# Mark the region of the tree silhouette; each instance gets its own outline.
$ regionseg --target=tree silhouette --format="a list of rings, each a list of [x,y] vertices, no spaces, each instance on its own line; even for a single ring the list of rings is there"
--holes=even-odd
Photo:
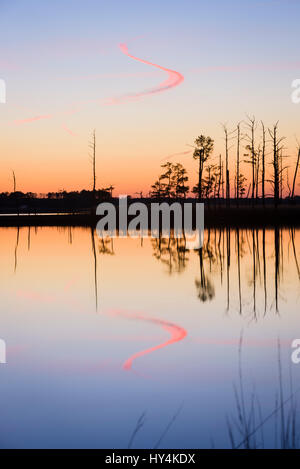
[[[246,185],[245,187],[246,182],[246,178],[243,174],[239,173],[239,177],[237,182],[236,180],[237,194],[237,198],[243,198],[245,194],[246,190]]]
[[[172,166],[172,183],[174,188],[174,192],[177,198],[182,197],[186,198],[185,197],[189,190],[189,186],[186,186],[185,183],[187,183],[188,179],[187,172],[183,165],[179,163],[178,163]]]
[[[294,197],[295,191],[295,187],[297,175],[298,170],[300,162],[300,146],[298,149],[298,154],[295,170],[293,182],[292,193],[292,200]]]
[[[165,169],[165,172],[160,176],[160,180],[162,181],[166,180],[167,182],[165,186],[165,196],[169,198],[172,196],[173,180],[172,182],[173,170],[173,164],[169,162],[167,162],[164,164],[160,166]]]
[[[92,151],[91,159],[92,161],[92,169],[93,187],[92,187],[94,203],[96,202],[96,135],[95,130],[93,130],[92,135],[92,139],[90,143],[89,142],[89,147]]]
[[[256,122],[255,117],[252,117],[252,118],[248,116],[248,121],[247,126],[249,130],[250,134],[246,136],[249,142],[249,143],[246,147],[246,149],[250,151],[250,161],[247,161],[251,164],[252,168],[252,193],[251,197],[253,201],[255,196],[256,180],[256,175],[257,153],[255,147],[255,138]],[[247,156],[249,155],[244,155]]]
[[[236,171],[236,194],[237,204],[238,204],[240,192],[239,188],[240,178],[240,151],[241,131],[241,125],[242,124],[238,123],[237,128],[237,152]]]
[[[202,182],[204,167],[205,162],[207,161],[211,154],[213,150],[214,146],[214,140],[210,137],[206,137],[203,135],[201,135],[196,138],[195,142],[195,149],[193,155],[194,159],[198,160],[199,164],[198,173],[198,181],[197,190],[199,201],[202,197]]]
[[[151,189],[152,189],[150,193],[152,198],[159,198],[164,197],[165,193],[165,188],[166,184],[161,182],[161,181],[160,177],[151,187]]]
[[[178,198],[183,197],[185,198],[189,190],[189,186],[186,185],[188,179],[187,172],[183,165],[179,163],[173,164],[168,162],[160,166],[166,170],[159,178],[151,187],[151,196],[154,198],[158,198],[165,197],[169,198],[174,197]]]
[[[280,186],[282,174],[282,167],[280,167],[280,155],[283,148],[281,144],[285,137],[278,138],[278,122],[273,126],[273,130],[269,129],[268,128],[270,136],[272,140],[273,150],[272,162],[273,172],[272,178],[270,182],[271,182],[273,186],[274,200],[275,207],[277,207],[279,202],[280,190]]]
[[[205,169],[205,177],[202,178],[202,197],[206,197],[204,198],[208,199],[211,197],[212,193],[216,193],[216,187],[218,179],[217,166],[213,165],[208,165]],[[193,188],[193,192],[197,194],[198,192],[198,185]]]
[[[265,168],[266,142],[266,133],[264,124],[261,120],[262,130],[262,195],[263,205],[265,202]]]

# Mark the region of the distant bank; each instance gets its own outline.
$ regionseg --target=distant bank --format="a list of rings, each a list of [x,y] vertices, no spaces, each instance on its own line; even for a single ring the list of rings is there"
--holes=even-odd
[[[235,200],[225,201],[227,200],[214,200],[204,201],[205,213],[205,227],[268,227],[279,226],[300,227],[300,200],[290,201],[283,200],[276,209],[272,200],[268,198],[264,206],[261,202],[248,200],[240,200],[238,206]],[[34,211],[23,209],[24,210],[4,212],[4,207],[0,213],[0,226],[6,227],[15,226],[80,226],[95,227],[100,217],[94,214],[95,210],[88,208],[58,208],[52,211],[38,210],[45,207],[36,207]],[[142,202],[147,205],[156,202],[169,202],[165,200],[141,199],[128,199],[128,205],[137,202]],[[194,204],[198,201],[194,199],[181,199],[177,201],[172,199],[169,204],[176,202],[182,203],[187,202]],[[118,211],[118,199],[112,199],[108,200],[115,205]],[[128,220],[135,218],[129,216]]]

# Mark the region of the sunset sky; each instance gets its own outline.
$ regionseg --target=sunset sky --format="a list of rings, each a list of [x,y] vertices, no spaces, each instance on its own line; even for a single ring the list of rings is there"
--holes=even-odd
[[[197,164],[187,152],[196,137],[202,133],[215,139],[215,161],[224,148],[221,123],[227,123],[230,130],[249,113],[269,127],[279,119],[280,134],[286,137],[286,165],[291,165],[289,176],[292,180],[297,148],[296,135],[300,141],[300,105],[291,103],[292,81],[300,77],[299,30],[300,0],[159,0],[146,1],[58,0],[46,1],[28,0],[0,0],[0,79],[5,80],[7,89],[6,104],[0,104],[0,192],[13,190],[11,170],[16,172],[18,190],[40,192],[89,189],[92,183],[88,144],[92,130],[96,128],[97,146],[97,188],[115,185],[115,194],[131,194],[143,190],[145,194],[160,172],[160,166],[169,155],[178,154],[169,161],[180,162],[188,169],[192,185],[196,179]],[[230,155],[232,177],[235,161],[235,144],[233,140]],[[249,165],[243,164],[242,172],[249,174]],[[261,136],[258,128],[257,143]]]

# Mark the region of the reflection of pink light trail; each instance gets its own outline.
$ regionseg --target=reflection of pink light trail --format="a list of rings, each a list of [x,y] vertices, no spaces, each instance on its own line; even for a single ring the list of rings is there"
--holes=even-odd
[[[50,295],[44,295],[39,293],[39,292],[27,290],[18,290],[16,293],[19,298],[21,298],[33,301],[42,302],[48,303],[53,302],[56,300],[54,296]]]
[[[173,323],[156,318],[148,317],[141,314],[130,314],[120,311],[114,311],[108,313],[111,315],[116,315],[125,317],[129,319],[135,319],[154,323],[159,325],[170,334],[171,337],[158,345],[145,349],[134,354],[127,359],[123,364],[123,370],[132,370],[133,361],[138,358],[183,340],[188,335],[185,329]],[[52,302],[56,300],[55,296],[51,297],[39,295],[35,292],[18,291],[17,295],[28,300],[35,300],[41,302]],[[103,370],[102,364],[98,364],[94,365],[88,365],[87,370],[99,371]],[[140,337],[135,336],[129,338],[132,341],[156,339],[156,337]],[[80,308],[78,308],[78,304],[73,302],[70,299],[65,302],[76,309],[85,312]],[[128,340],[129,337],[119,337],[117,336],[112,338],[119,341],[122,340]],[[70,284],[67,284],[64,291],[69,290]],[[104,339],[109,339],[106,335]]]
[[[175,324],[157,318],[153,318],[145,316],[141,314],[130,314],[120,311],[114,311],[109,314],[116,315],[120,315],[127,318],[132,319],[136,319],[150,322],[161,325],[171,336],[170,339],[164,342],[134,354],[125,361],[123,365],[123,369],[128,370],[132,370],[132,365],[134,360],[140,357],[148,354],[172,344],[181,341],[188,335],[185,329]]]
[[[121,316],[129,319],[146,321],[159,325],[172,336],[167,340],[157,345],[135,353],[126,360],[123,364],[123,369],[127,371],[134,371],[132,367],[134,360],[141,357],[180,341],[186,338],[188,332],[183,328],[173,323],[156,318],[149,317],[142,314],[131,314],[121,310],[109,311],[108,314],[114,316]],[[189,341],[193,343],[204,345],[225,346],[239,346],[240,338],[224,338],[190,337]],[[111,369],[109,360],[93,364],[82,364],[81,368],[78,364],[69,365],[69,361],[65,363],[64,371],[72,371],[72,365],[74,372],[98,372]],[[30,300],[48,303],[58,300],[59,297],[43,295],[33,291],[26,291],[18,290],[16,296]],[[123,340],[132,342],[146,340],[161,340],[157,337],[147,336],[110,336],[100,336],[94,335],[87,338],[94,340],[98,339],[105,340],[116,340],[119,342]],[[244,339],[243,345],[247,347],[276,347],[277,343],[277,339]],[[80,302],[74,302],[69,298],[64,301],[82,314],[86,314],[85,308],[80,306]],[[66,294],[76,282],[74,278],[65,285],[63,290]],[[280,341],[281,347],[285,347],[290,348],[292,340],[284,339]]]
[[[131,314],[121,310],[109,311],[108,314],[114,316],[121,316],[129,319],[146,321],[159,325],[170,334],[170,338],[157,345],[141,351],[134,354],[125,361],[123,365],[123,370],[132,370],[133,361],[138,358],[168,346],[172,344],[183,340],[187,335],[187,331],[182,327],[170,322],[157,318],[148,317],[140,313],[136,314],[137,313]],[[20,297],[28,300],[49,303],[57,301],[59,298],[55,295],[42,295],[38,292],[27,290],[19,290],[16,295]],[[78,311],[85,314],[86,312],[84,307],[77,302],[73,302],[71,298],[66,298],[64,301]],[[76,277],[73,277],[66,283],[63,289],[64,293],[68,293],[72,287],[76,284]],[[138,336],[130,337],[131,340],[138,341],[143,339],[140,335]],[[115,339],[120,340],[128,340],[128,337],[120,337],[116,336]],[[156,337],[150,337],[144,337],[145,340],[156,340]]]

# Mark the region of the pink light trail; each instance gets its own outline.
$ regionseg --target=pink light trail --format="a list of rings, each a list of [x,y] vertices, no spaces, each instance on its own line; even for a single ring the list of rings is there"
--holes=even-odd
[[[135,100],[146,96],[155,94],[166,91],[175,87],[181,84],[184,80],[184,76],[180,73],[176,71],[151,62],[137,57],[129,53],[128,47],[125,43],[121,43],[119,46],[122,52],[129,57],[144,64],[149,65],[165,72],[168,74],[168,78],[155,87],[151,89],[136,93],[126,95],[122,97],[118,98],[114,98],[106,101],[106,105],[113,105],[128,100]]]
[[[129,53],[127,45],[123,43],[119,45],[122,52],[129,57],[144,64],[149,65],[165,72],[168,74],[168,78],[155,87],[154,88],[137,93],[129,94],[119,98],[112,98],[105,100],[102,104],[105,106],[118,104],[125,101],[130,100],[134,101],[148,95],[151,95],[166,91],[175,87],[181,84],[184,80],[184,76],[178,72],[159,65],[134,56]],[[40,115],[29,118],[14,121],[14,124],[18,125],[22,124],[31,123],[39,120],[50,119],[56,116],[50,114],[48,115]],[[76,134],[70,130],[64,123],[61,127],[70,135],[75,136]],[[64,112],[64,114],[74,114],[80,111],[80,109],[76,109],[75,111],[68,112]],[[119,74],[119,76],[127,76],[136,75],[138,74]],[[92,76],[94,79],[97,76]]]
[[[49,119],[53,117],[51,114],[49,115],[42,115],[33,117],[20,120],[16,120],[15,119],[14,124],[18,125],[21,124],[30,123],[36,121],[45,119]]]

